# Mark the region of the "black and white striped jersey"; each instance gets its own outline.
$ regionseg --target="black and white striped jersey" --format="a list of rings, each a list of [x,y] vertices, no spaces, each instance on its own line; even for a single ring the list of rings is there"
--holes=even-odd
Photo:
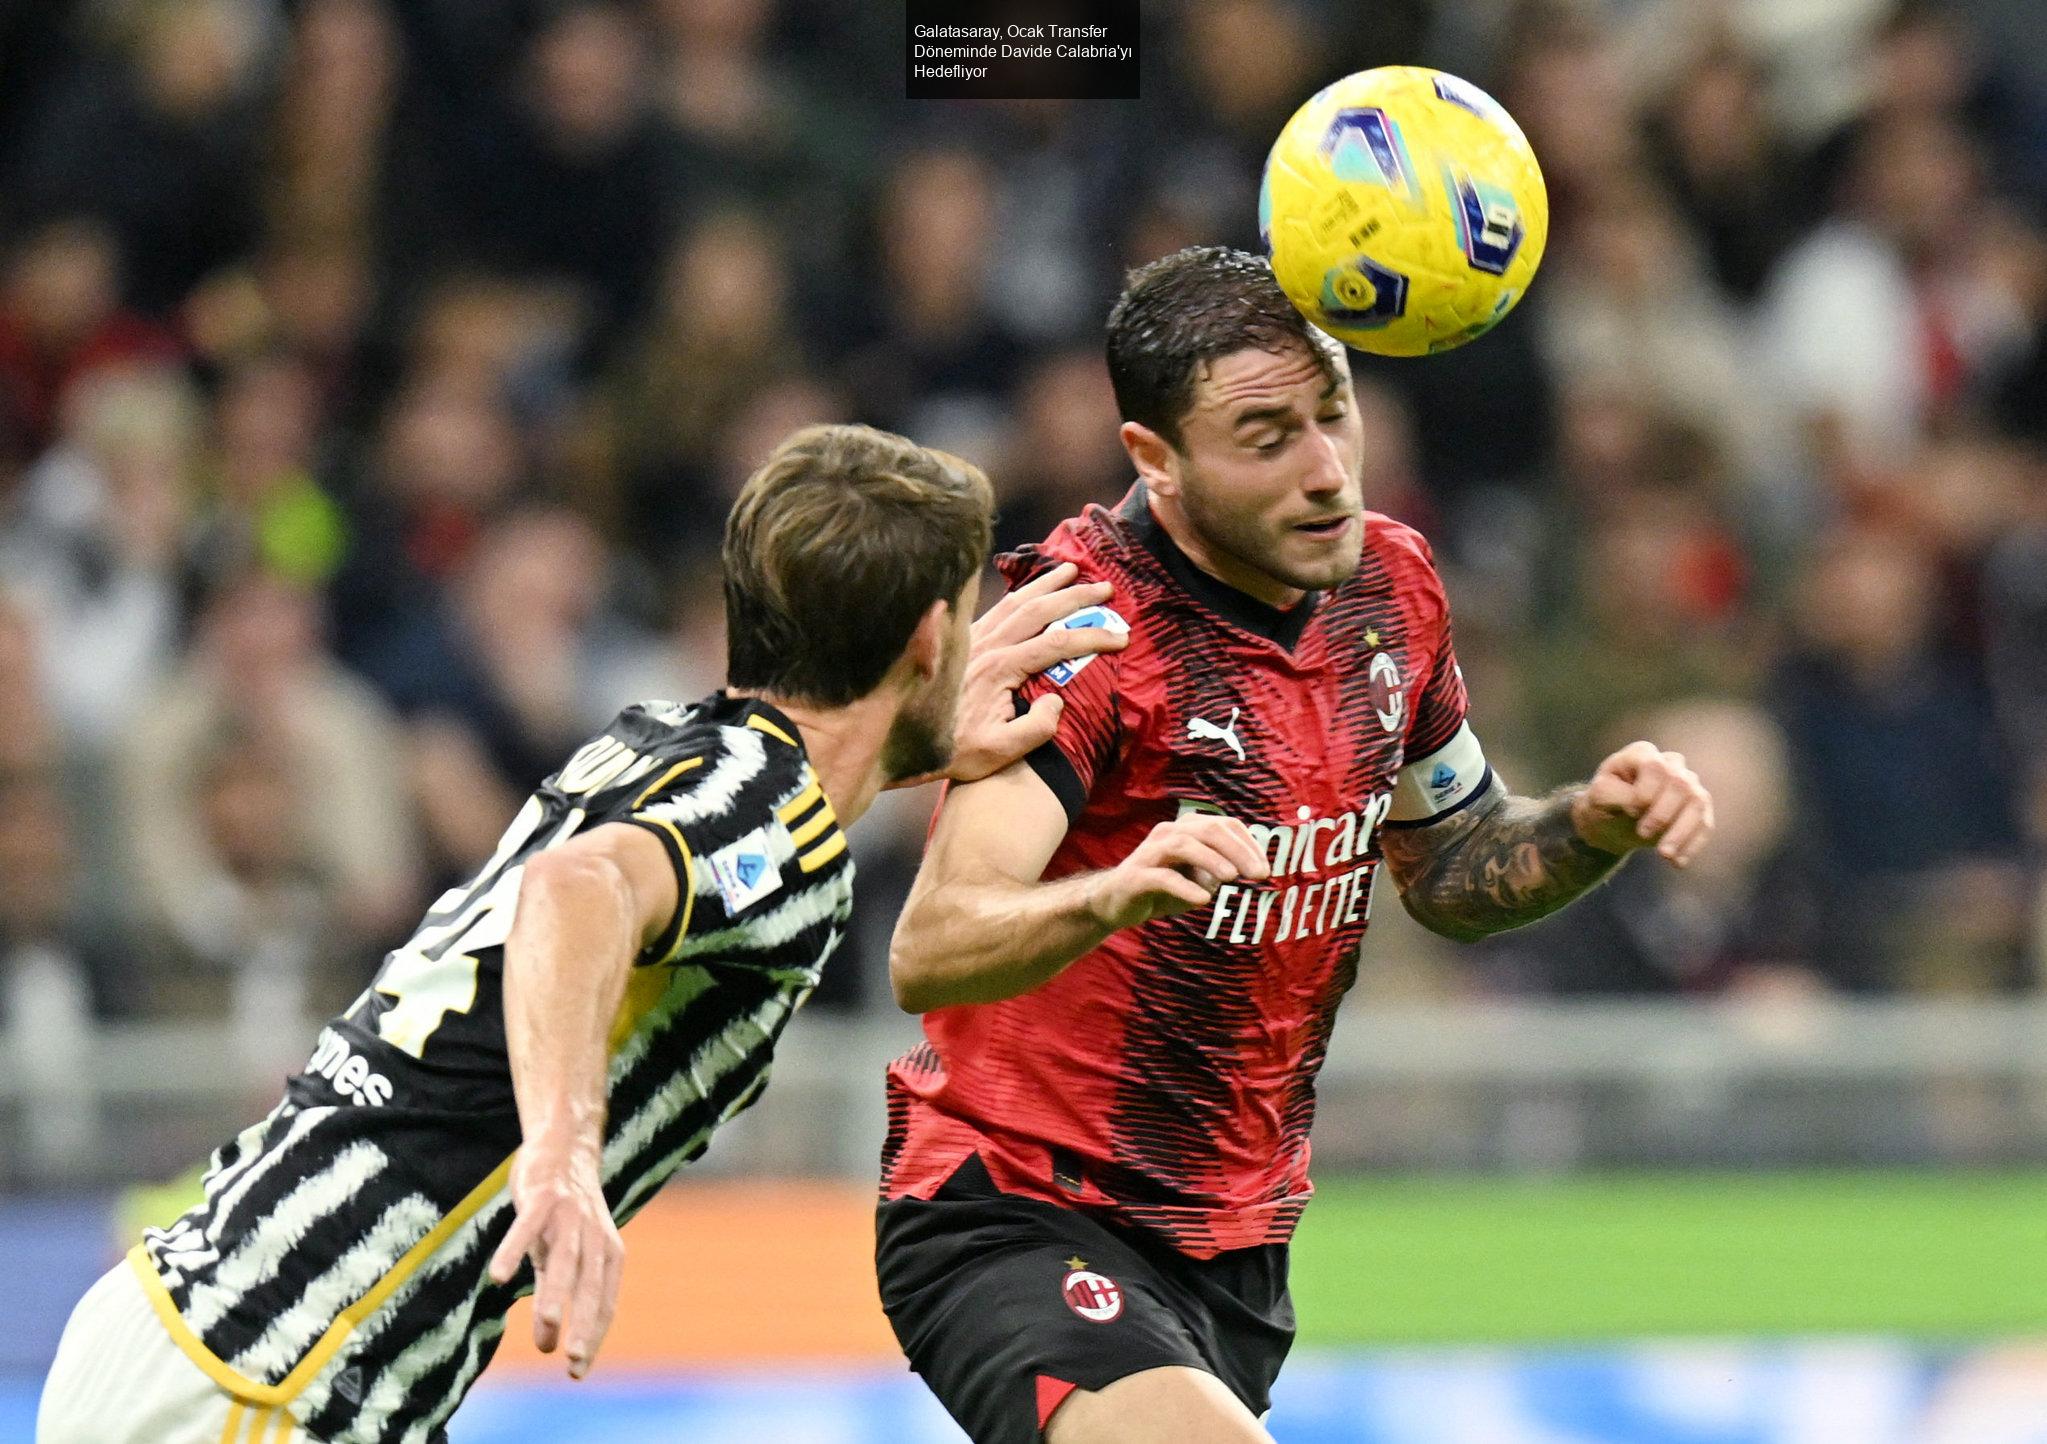
[[[681,906],[664,935],[638,958],[613,1030],[603,1177],[614,1214],[621,1223],[765,1086],[774,1043],[842,937],[851,906],[853,869],[844,837],[792,724],[766,703],[718,695],[688,707],[656,702],[628,709],[528,799],[495,853],[471,882],[444,895],[347,1013],[329,1023],[277,1110],[214,1155],[201,1203],[167,1230],[151,1230],[131,1258],[167,1327],[199,1365],[239,1398],[288,1410],[310,1436],[336,1444],[430,1444],[494,1351],[510,1303],[532,1287],[530,1266],[509,1286],[491,1284],[486,1265],[513,1218],[507,1180],[520,1135],[502,1015],[502,960],[525,863],[536,854],[607,821],[643,826],[663,842],[678,875]]]

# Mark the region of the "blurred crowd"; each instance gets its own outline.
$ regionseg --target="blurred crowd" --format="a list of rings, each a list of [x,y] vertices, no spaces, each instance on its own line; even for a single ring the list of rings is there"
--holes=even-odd
[[[1720,840],[1684,877],[1642,864],[1564,918],[1466,953],[1435,948],[1381,895],[1371,985],[1477,993],[1990,992],[2040,983],[2047,754],[2047,83],[1979,7],[1872,0],[1374,0],[1148,0],[1141,102],[904,102],[899,25],[865,0],[52,0],[0,9],[0,1006],[53,1049],[89,1014],[232,1014],[251,1030],[348,999],[434,893],[486,856],[520,796],[628,699],[701,696],[722,676],[716,541],[733,488],[783,432],[816,419],[864,419],[973,456],[997,479],[1006,544],[1128,484],[1098,343],[1123,268],[1192,242],[1255,244],[1255,186],[1270,137],[1318,84],[1373,63],[1431,62],[1485,83],[1524,122],[1546,167],[1555,223],[1545,271],[1520,310],[1481,344],[1423,362],[1359,363],[1369,503],[1428,531],[1448,574],[1479,735],[1519,791],[1566,782],[1634,734],[1683,750],[1720,797]],[[884,1007],[884,946],[932,798],[898,794],[862,829],[863,921],[819,1001]]]

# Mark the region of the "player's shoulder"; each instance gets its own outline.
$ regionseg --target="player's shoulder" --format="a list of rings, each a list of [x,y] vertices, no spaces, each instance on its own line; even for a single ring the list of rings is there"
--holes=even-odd
[[[1120,511],[1092,504],[1079,515],[1063,521],[1044,541],[1019,547],[996,558],[996,568],[1013,591],[1063,563],[1077,567],[1076,583],[1105,582],[1114,590],[1107,600],[1078,607],[1051,625],[1058,630],[1098,629],[1131,636],[1131,647],[1121,652],[1081,657],[1052,667],[1041,677],[1063,688],[1091,667],[1098,669],[1092,683],[1097,690],[1110,684],[1115,675],[1127,670],[1146,643],[1149,588],[1129,554],[1130,541],[1119,524]]]
[[[718,804],[696,803],[682,808],[693,822],[764,810],[797,787],[810,773],[795,726],[765,703],[718,693],[696,702],[644,701],[625,706],[602,731],[580,748],[550,783],[562,794],[585,799],[590,812],[651,810],[709,793]]]
[[[626,705],[583,751],[602,754],[607,744],[615,744],[641,759],[656,776],[674,765],[687,764],[691,773],[722,759],[731,749],[729,719],[719,716],[718,696],[686,704],[658,699]]]
[[[1114,581],[1127,570],[1126,542],[1117,523],[1117,513],[1092,503],[1079,514],[1062,521],[1040,542],[1026,544],[996,556],[994,565],[1012,590],[1042,574],[1062,564],[1074,564],[1084,581]]]
[[[691,739],[714,735],[716,728],[704,715],[702,702],[685,703],[659,699],[634,702],[623,707],[599,734],[644,753],[675,749]]]
[[[821,888],[838,898],[850,884],[850,857],[842,827],[804,748],[796,723],[765,701],[718,694],[695,708],[681,735],[699,747],[703,763],[676,777],[675,784],[636,806],[631,817],[642,826],[677,831],[690,848],[689,878],[698,924],[715,930],[768,910],[794,894]]]
[[[1402,571],[1422,570],[1434,577],[1436,566],[1432,546],[1421,532],[1407,524],[1381,513],[1366,511],[1363,518],[1366,551],[1374,553],[1388,566]]]
[[[761,738],[781,744],[783,750],[801,756],[801,741],[793,724],[774,707],[757,699],[720,692],[687,704],[663,700],[637,702],[624,707],[602,733],[645,753],[687,751],[691,749],[752,750],[765,745]]]
[[[1444,588],[1431,544],[1420,531],[1385,514],[1367,511],[1364,515],[1364,557],[1357,579],[1370,590],[1388,587],[1396,594],[1412,598],[1426,597],[1438,605],[1446,605]]]

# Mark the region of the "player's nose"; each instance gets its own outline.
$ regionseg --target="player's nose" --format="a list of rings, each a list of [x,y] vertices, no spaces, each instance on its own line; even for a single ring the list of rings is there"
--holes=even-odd
[[[1316,497],[1324,497],[1342,491],[1351,482],[1351,468],[1337,437],[1317,429],[1310,434],[1310,444],[1303,449],[1306,468],[1300,482],[1304,493]]]

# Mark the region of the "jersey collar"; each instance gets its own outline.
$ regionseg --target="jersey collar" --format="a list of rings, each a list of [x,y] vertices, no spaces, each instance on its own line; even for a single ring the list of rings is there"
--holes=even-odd
[[[707,709],[712,719],[721,725],[749,727],[777,740],[802,750],[801,734],[794,723],[780,710],[763,699],[755,697],[737,697],[722,689],[712,695]]]
[[[1197,603],[1230,624],[1259,636],[1291,652],[1316,612],[1323,593],[1310,590],[1292,609],[1275,608],[1217,579],[1195,565],[1175,543],[1150,509],[1146,484],[1137,481],[1115,511],[1128,524],[1141,542],[1158,558],[1173,581]]]

